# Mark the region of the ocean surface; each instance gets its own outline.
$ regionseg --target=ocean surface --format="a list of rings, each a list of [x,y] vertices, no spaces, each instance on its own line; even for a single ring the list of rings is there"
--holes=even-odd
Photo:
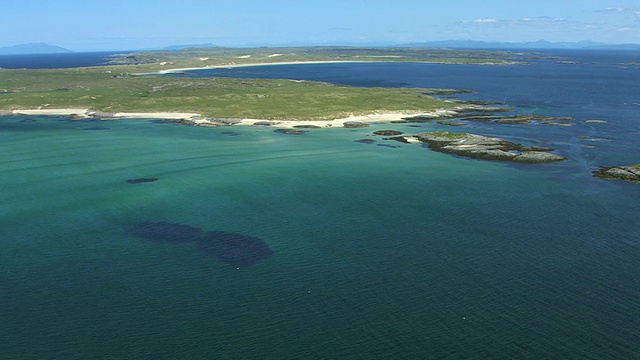
[[[0,55],[0,68],[13,69],[22,69],[20,68],[35,69],[70,68],[106,65],[112,55],[127,53],[125,50],[124,52],[97,52],[75,53],[44,54],[34,55]]]
[[[640,184],[594,179],[590,172],[600,167],[640,163],[640,67],[625,65],[638,60],[638,53],[558,52],[562,59],[535,59],[530,66],[491,66],[385,63],[277,66],[189,73],[181,76],[218,76],[275,77],[324,81],[354,86],[469,88],[477,93],[456,98],[506,102],[518,113],[575,117],[575,126],[471,124],[458,129],[434,123],[374,125],[364,129],[320,129],[297,136],[277,133],[271,128],[243,127],[202,128],[160,123],[151,119],[98,122],[72,121],[64,117],[0,116],[0,358],[5,359],[537,359],[640,359]],[[419,145],[390,142],[371,134],[377,129],[395,129],[410,134],[437,129],[499,136],[529,145],[548,145],[570,160],[551,164],[514,164],[468,159],[435,152]],[[360,139],[375,139],[373,144],[359,143]],[[608,123],[585,123],[598,118]]]

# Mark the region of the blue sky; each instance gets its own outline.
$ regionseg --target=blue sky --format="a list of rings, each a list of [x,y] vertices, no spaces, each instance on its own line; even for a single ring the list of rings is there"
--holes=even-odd
[[[269,1],[247,0],[171,0],[127,0],[96,1],[88,0],[17,0],[1,4],[0,47],[31,42],[45,42],[76,50],[131,50],[182,44],[212,43],[226,46],[300,44],[331,44],[385,42],[418,42],[438,40],[479,40],[508,42],[546,40],[556,42],[590,40],[608,43],[640,43],[640,0],[418,0],[383,1],[379,0],[273,0]]]

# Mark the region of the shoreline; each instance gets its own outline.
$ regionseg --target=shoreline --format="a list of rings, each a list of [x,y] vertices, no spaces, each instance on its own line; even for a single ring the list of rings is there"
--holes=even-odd
[[[193,71],[217,69],[230,69],[247,67],[251,67],[287,65],[302,65],[325,64],[347,64],[351,63],[355,64],[362,63],[382,63],[385,61],[377,60],[303,60],[299,61],[265,62],[234,64],[205,65],[207,66],[180,68],[173,68],[143,73],[135,73],[129,74],[134,76],[155,75],[162,75],[178,73],[189,71]],[[437,61],[410,61],[406,63],[440,64],[446,64],[455,65],[464,63]],[[497,63],[485,62],[487,63],[477,63],[473,65],[516,65],[521,64],[516,62],[507,62],[499,64]],[[399,61],[390,61],[394,63]]]
[[[6,115],[61,116],[69,116],[79,120],[93,118],[105,121],[124,119],[153,119],[185,121],[194,125],[203,127],[212,126],[275,126],[285,128],[292,128],[298,126],[316,126],[321,128],[344,127],[349,122],[370,124],[375,123],[388,123],[394,121],[399,121],[406,117],[417,115],[438,117],[450,110],[443,109],[430,112],[417,112],[413,111],[381,113],[375,113],[364,115],[354,115],[344,118],[339,118],[331,120],[288,120],[284,119],[272,120],[246,118],[240,119],[231,119],[227,122],[205,117],[198,113],[166,112],[145,113],[141,112],[131,112],[107,113],[79,108],[68,108],[66,109],[22,109],[6,111]]]
[[[208,65],[200,67],[178,68],[174,68],[145,73],[135,73],[130,75],[137,75],[135,76],[146,75],[161,75],[185,72],[186,71],[192,71],[216,69],[229,69],[247,67],[270,66],[284,65],[329,64],[354,63],[374,63],[378,61],[356,60],[310,60],[308,61],[298,61],[276,62],[254,63],[219,65]]]

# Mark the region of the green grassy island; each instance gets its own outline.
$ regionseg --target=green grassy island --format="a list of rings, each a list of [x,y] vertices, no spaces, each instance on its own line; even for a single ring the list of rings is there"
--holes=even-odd
[[[314,62],[369,62],[374,61],[459,63],[493,65],[513,64],[513,54],[504,52],[413,49],[375,49],[322,47],[318,48],[276,48],[234,49],[220,48],[143,52],[114,56],[106,66],[65,69],[0,69],[0,111],[37,114],[77,114],[81,116],[94,112],[121,116],[148,117],[166,117],[183,118],[204,117],[293,121],[314,121],[342,119],[361,116],[377,119],[386,117],[390,120],[412,114],[429,114],[441,109],[457,108],[460,104],[436,99],[428,94],[440,94],[434,90],[403,88],[359,88],[308,81],[219,78],[178,78],[158,75],[164,73],[188,69]]]

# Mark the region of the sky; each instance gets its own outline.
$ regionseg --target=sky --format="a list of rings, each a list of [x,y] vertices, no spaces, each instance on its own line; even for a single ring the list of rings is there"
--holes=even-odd
[[[555,42],[572,42],[589,40],[606,43],[640,43],[640,0],[354,0],[171,0],[115,0],[105,1],[83,0],[20,0],[3,2],[0,6],[0,47],[35,42],[44,42],[77,51],[126,50],[146,49],[185,44],[213,44],[223,46],[329,45],[380,43],[409,43],[444,40],[471,40],[513,42],[545,40]]]

